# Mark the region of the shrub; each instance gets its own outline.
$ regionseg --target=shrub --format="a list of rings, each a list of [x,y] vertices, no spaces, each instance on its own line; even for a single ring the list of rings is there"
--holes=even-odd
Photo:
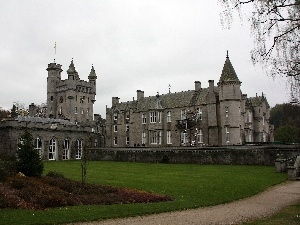
[[[53,171],[49,171],[46,175],[46,176],[56,178],[65,178],[64,174],[60,172]]]
[[[16,161],[12,160],[4,160],[0,159],[0,181],[5,181],[7,178],[8,177],[16,173]]]
[[[26,129],[22,135],[21,136],[21,142],[18,146],[17,157],[17,168],[18,172],[21,172],[27,176],[37,177],[41,177],[44,167],[43,163],[40,157],[38,150],[34,149],[33,140],[33,138],[30,132]]]

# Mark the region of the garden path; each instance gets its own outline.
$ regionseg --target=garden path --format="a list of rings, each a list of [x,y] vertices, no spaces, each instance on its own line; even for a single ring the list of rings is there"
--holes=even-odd
[[[134,225],[180,225],[187,225],[191,224],[198,225],[220,225],[239,224],[251,220],[253,220],[269,216],[279,211],[287,206],[295,204],[300,202],[300,181],[295,181],[293,182],[289,181],[272,187],[263,192],[248,198],[225,204],[215,206],[189,210],[164,213],[151,215],[134,217],[117,219],[113,219],[102,221],[83,223],[77,223],[77,225]]]

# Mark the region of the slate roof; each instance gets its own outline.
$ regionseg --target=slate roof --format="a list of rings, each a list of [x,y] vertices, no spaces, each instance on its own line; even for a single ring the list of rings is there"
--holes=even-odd
[[[143,111],[147,111],[149,110],[162,108],[165,109],[178,108],[182,108],[195,105],[196,103],[199,105],[206,104],[206,96],[208,92],[208,88],[202,88],[201,91],[197,92],[195,90],[191,90],[179,92],[171,93],[160,95],[146,97],[142,98],[138,101],[137,100],[133,101],[123,102],[117,104],[113,106],[111,110],[116,110],[125,111],[131,109],[138,112]],[[217,91],[217,87],[215,87],[215,91]]]
[[[270,107],[268,102],[266,98],[262,96],[258,96],[254,97],[250,97],[247,99],[251,102],[252,106],[260,106],[264,100],[265,102],[267,107]]]
[[[231,63],[227,51],[227,54],[225,62],[223,67],[221,76],[219,82],[220,84],[233,83],[231,82],[237,83],[241,83],[238,78],[236,73]]]

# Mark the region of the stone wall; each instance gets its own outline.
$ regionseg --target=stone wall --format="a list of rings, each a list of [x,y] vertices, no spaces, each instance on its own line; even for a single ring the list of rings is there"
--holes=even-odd
[[[295,156],[300,154],[300,149],[296,146],[275,146],[271,145],[269,146],[259,146],[225,147],[195,148],[191,147],[181,148],[91,148],[91,160],[112,161],[159,163],[184,163],[203,164],[248,165],[263,165],[274,166],[277,155],[283,155],[287,157]]]

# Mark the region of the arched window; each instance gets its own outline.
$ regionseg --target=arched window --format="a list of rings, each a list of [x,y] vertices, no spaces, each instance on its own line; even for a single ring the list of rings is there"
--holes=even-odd
[[[56,158],[56,140],[54,139],[50,139],[49,144],[49,157],[48,155],[49,160],[55,160]]]
[[[67,160],[69,159],[70,149],[70,140],[68,139],[64,139],[63,146],[63,160]]]
[[[41,158],[42,158],[42,140],[38,137],[34,139],[34,149],[38,151]]]
[[[77,139],[76,144],[77,148],[76,149],[76,157],[75,155],[76,159],[81,159],[83,147],[83,141],[82,141],[79,139]]]

